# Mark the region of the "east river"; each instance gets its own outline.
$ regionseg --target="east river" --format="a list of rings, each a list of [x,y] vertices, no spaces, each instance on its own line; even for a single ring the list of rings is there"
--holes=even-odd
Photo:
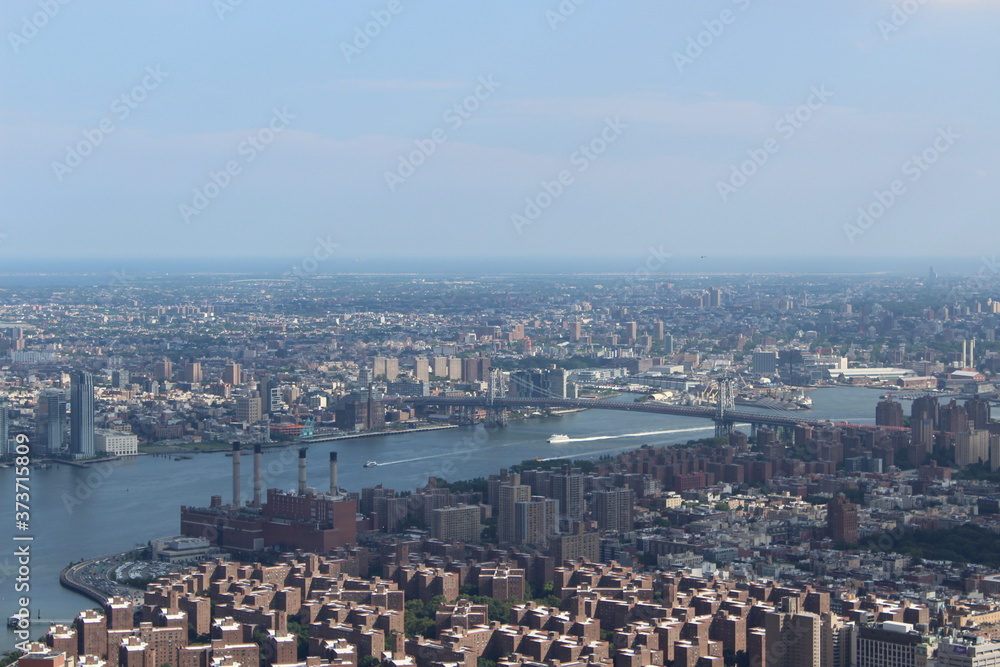
[[[30,471],[30,524],[27,533],[15,528],[14,469],[0,470],[0,531],[9,536],[0,557],[0,598],[4,617],[14,614],[19,596],[28,594],[33,617],[69,621],[82,609],[95,606],[94,602],[59,586],[58,573],[71,562],[124,551],[149,540],[178,534],[180,505],[206,506],[214,493],[230,503],[232,459],[218,452],[182,460],[159,456],[141,456],[113,464],[96,465],[86,469],[60,465]],[[527,459],[558,457],[593,459],[646,445],[670,445],[713,435],[713,422],[704,419],[603,410],[591,410],[561,416],[514,421],[505,429],[464,428],[311,444],[308,453],[308,484],[320,490],[328,488],[328,451],[338,451],[340,486],[352,492],[380,483],[401,492],[424,484],[429,476],[440,476],[450,481],[485,476]],[[798,412],[803,418],[872,423],[879,390],[837,387],[812,390],[813,409]],[[297,449],[291,446],[263,453],[264,488],[294,488],[297,481]],[[16,593],[17,561],[15,535],[31,535],[30,593]],[[252,456],[243,453],[241,472],[244,501],[252,491]],[[570,442],[548,445],[547,440],[554,433],[570,435]],[[0,649],[11,650],[15,636],[7,629]],[[48,626],[32,625],[32,638],[43,635]],[[377,467],[364,468],[368,460],[379,462]]]

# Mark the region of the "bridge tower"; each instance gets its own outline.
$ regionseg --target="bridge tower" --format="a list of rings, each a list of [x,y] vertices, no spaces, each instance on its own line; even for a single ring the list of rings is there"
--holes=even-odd
[[[727,415],[735,410],[734,382],[732,378],[723,378],[719,380],[719,388],[716,409],[716,413],[712,420],[715,422],[715,433],[716,437],[724,437],[730,435],[733,429],[734,423]]]
[[[499,369],[493,368],[490,373],[487,392],[487,414],[486,421],[487,425],[492,426],[504,427],[507,426],[507,411],[502,405],[496,405],[496,399],[501,399],[506,398],[506,387],[503,382],[502,372]]]

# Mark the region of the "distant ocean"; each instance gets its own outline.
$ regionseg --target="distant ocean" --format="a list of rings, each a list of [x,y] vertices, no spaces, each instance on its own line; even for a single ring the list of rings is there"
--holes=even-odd
[[[0,260],[0,287],[64,286],[106,285],[122,275],[128,278],[179,277],[190,275],[208,275],[241,277],[280,277],[301,262],[303,258],[249,257],[198,258],[59,259],[27,258]],[[932,266],[940,276],[976,274],[984,264],[982,258],[900,257],[677,257],[671,257],[653,274],[666,280],[692,275],[727,274],[849,274],[862,275],[883,274],[925,277]],[[627,274],[642,270],[645,258],[627,257],[521,257],[457,258],[453,257],[365,258],[331,258],[320,265],[317,275],[356,274],[405,274],[478,277],[493,275]]]

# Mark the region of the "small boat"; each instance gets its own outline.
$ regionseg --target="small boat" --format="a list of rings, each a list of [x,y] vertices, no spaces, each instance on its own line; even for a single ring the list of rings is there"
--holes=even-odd
[[[554,434],[546,441],[549,443],[556,443],[567,442],[571,439],[568,435],[562,434]]]
[[[375,460],[370,460],[365,463],[363,467],[368,468],[372,467],[376,467],[378,464]]]

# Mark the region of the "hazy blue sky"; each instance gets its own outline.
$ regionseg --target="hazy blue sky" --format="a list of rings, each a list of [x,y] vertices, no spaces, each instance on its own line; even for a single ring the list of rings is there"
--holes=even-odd
[[[1000,195],[1000,0],[743,0],[419,2],[213,0],[154,2],[3,0],[0,231],[0,262],[20,257],[286,256],[613,255],[654,263],[662,253],[694,255],[978,255],[1000,252],[997,230]]]

